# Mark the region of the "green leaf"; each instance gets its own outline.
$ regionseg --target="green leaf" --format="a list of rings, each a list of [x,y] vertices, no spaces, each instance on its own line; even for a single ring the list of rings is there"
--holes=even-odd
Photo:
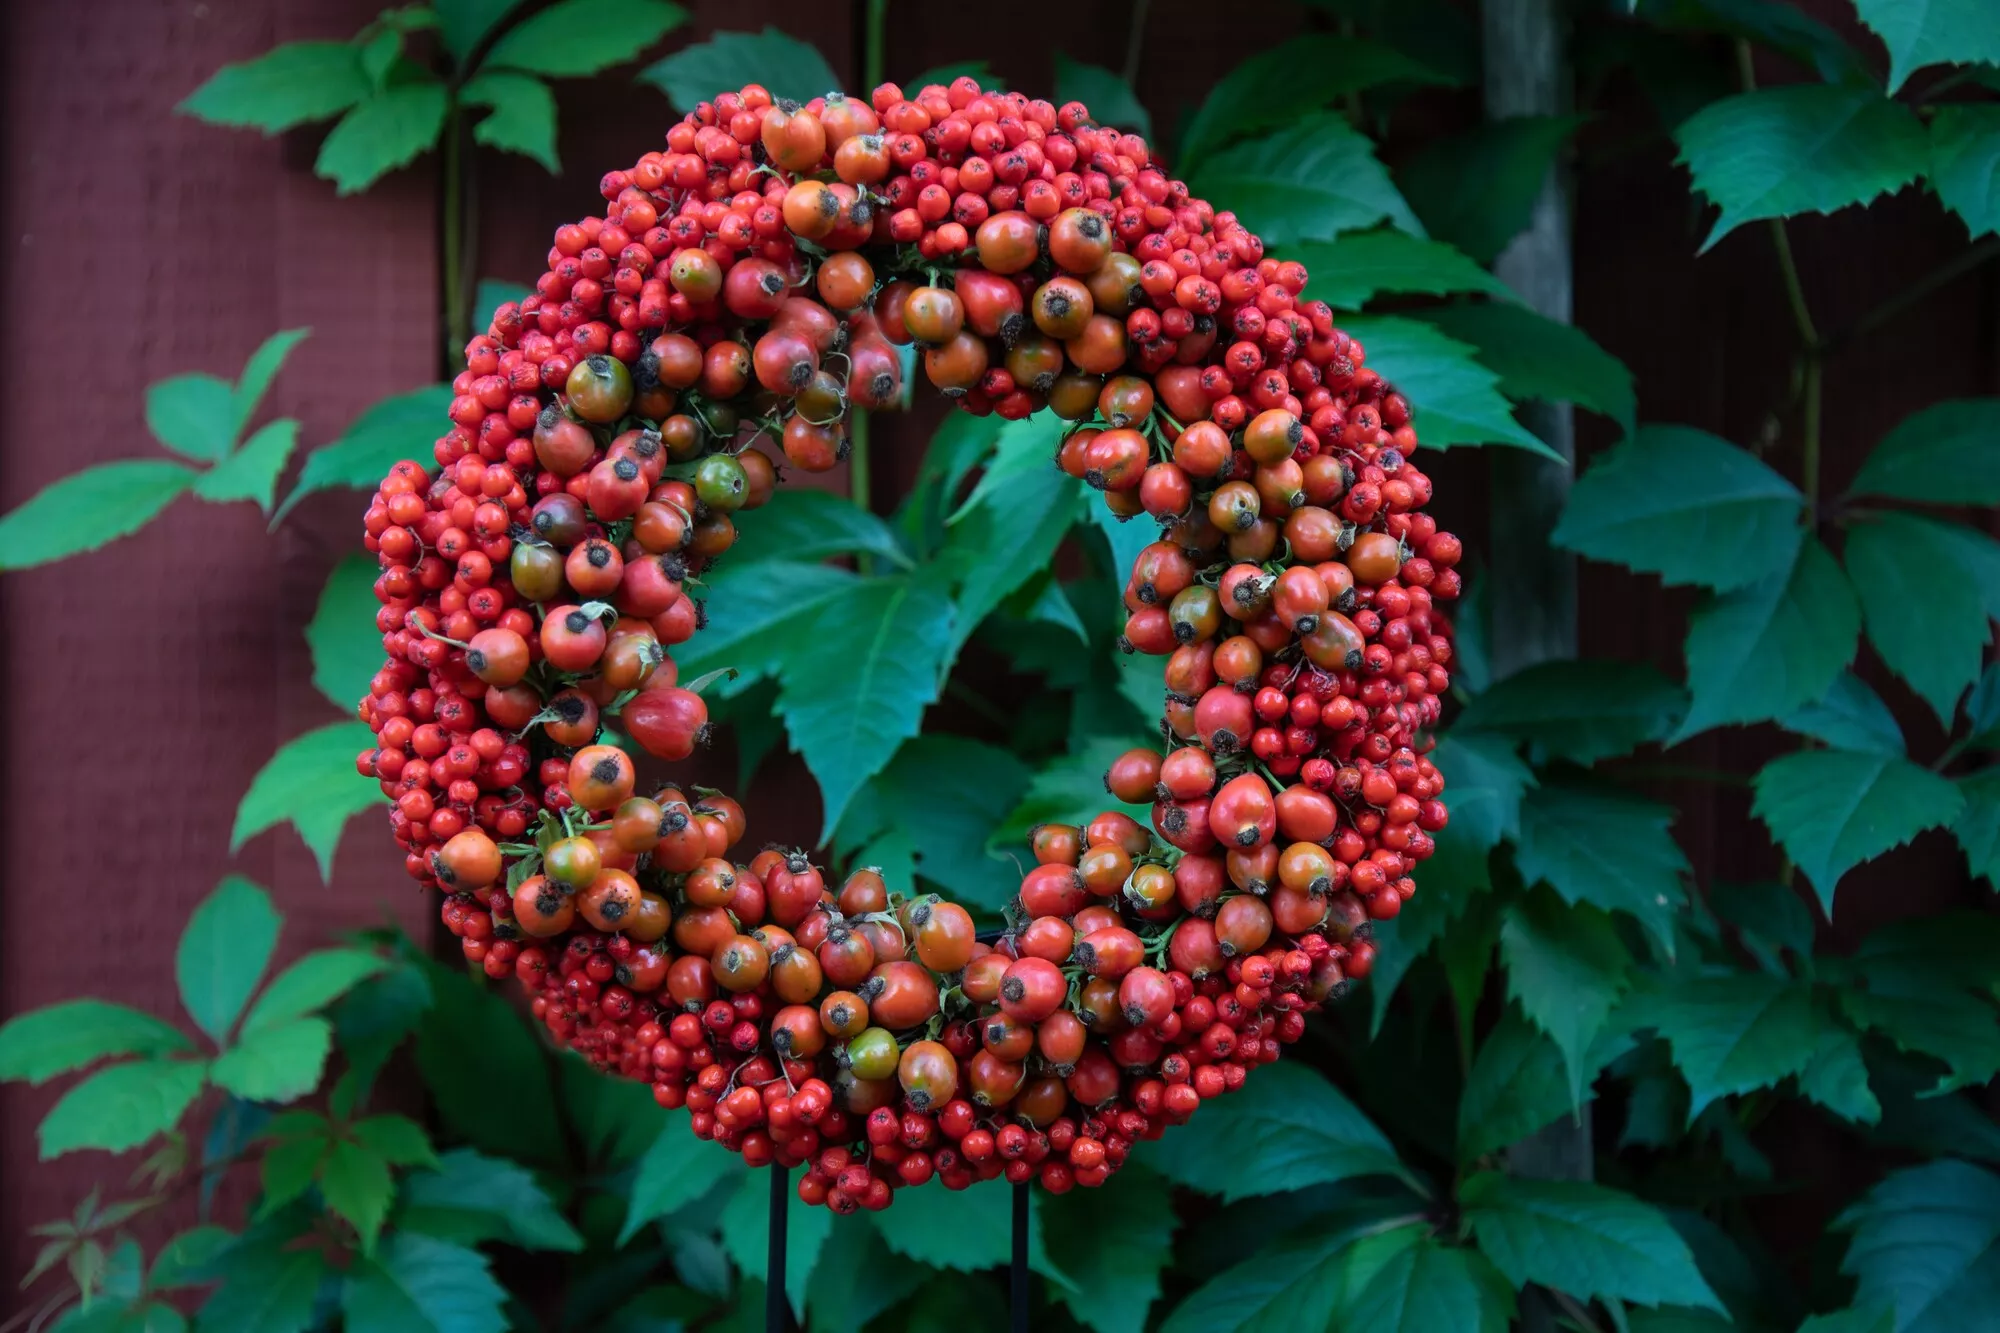
[[[421,462],[428,470],[435,466],[431,449],[440,434],[453,395],[448,384],[429,386],[382,400],[359,416],[339,439],[308,454],[297,483],[278,512],[280,519],[307,494],[334,487],[373,489],[396,462],[407,459]]]
[[[1747,884],[1717,882],[1710,890],[1706,899],[1718,917],[1737,928],[1748,951],[1773,975],[1789,975],[1781,955],[1788,950],[1798,960],[1812,957],[1816,926],[1812,912],[1793,888],[1772,881]]]
[[[369,693],[371,681],[385,659],[381,633],[375,628],[374,615],[380,604],[373,587],[381,569],[374,556],[354,551],[335,566],[321,592],[313,617],[304,633],[313,659],[313,681],[324,697],[341,709],[350,708]]]
[[[89,467],[55,481],[0,519],[0,572],[30,568],[92,550],[141,528],[194,483],[199,474],[183,463],[151,459],[132,459]]]
[[[488,51],[481,69],[511,68],[554,77],[590,75],[633,58],[687,18],[685,9],[664,0],[564,0],[536,13],[506,32]]]
[[[1144,1333],[1149,1309],[1161,1293],[1160,1274],[1169,1261],[1176,1221],[1170,1191],[1164,1179],[1142,1169],[1119,1170],[1102,1188],[1073,1190],[1064,1195],[1047,1197],[1041,1211],[1049,1249],[1062,1256],[1074,1286],[1055,1285],[1053,1294],[1082,1324],[1098,1333]]]
[[[944,888],[956,901],[997,914],[1019,889],[1020,873],[1013,864],[986,851],[997,818],[1016,804],[1030,784],[1028,765],[1007,751],[962,737],[926,734],[908,741],[852,808],[857,815],[865,805],[880,810],[879,829],[906,834],[912,841],[916,872]]]
[[[504,1311],[506,1293],[492,1278],[487,1259],[473,1250],[416,1233],[392,1232],[373,1258],[360,1258],[349,1272],[341,1303],[348,1327],[394,1333],[506,1333],[511,1324]]]
[[[781,669],[778,705],[792,742],[820,785],[823,808],[822,837],[830,834],[859,788],[885,767],[901,743],[916,734],[924,709],[937,698],[953,640],[954,610],[932,575],[916,575],[858,581],[838,597],[822,603],[791,645]]]
[[[331,948],[307,954],[275,977],[246,1015],[242,1030],[245,1036],[320,1011],[362,981],[387,969],[388,960],[379,954],[354,948]]]
[[[117,1004],[90,997],[61,1002],[17,1015],[0,1026],[0,1081],[23,1080],[33,1084],[82,1068],[108,1056],[159,1056],[192,1049],[192,1043],[177,1029],[157,1017]]]
[[[665,1113],[660,1135],[639,1162],[637,1176],[631,1188],[626,1216],[618,1237],[620,1247],[649,1222],[671,1214],[708,1194],[743,1169],[741,1160],[722,1146],[694,1137],[688,1126],[688,1113],[682,1110]]]
[[[811,1275],[809,1311],[811,1333],[846,1333],[865,1328],[874,1318],[902,1302],[923,1283],[931,1271],[919,1265],[898,1261],[890,1252],[867,1216],[852,1215],[836,1219]]]
[[[1676,814],[1672,809],[1601,788],[1547,782],[1524,796],[1516,862],[1524,882],[1545,881],[1570,903],[1588,902],[1607,911],[1624,911],[1642,923],[1660,945],[1671,953],[1673,919],[1685,906],[1683,878],[1691,869],[1669,831]]]
[[[1587,1077],[1586,1054],[1607,1027],[1612,1011],[1625,992],[1632,961],[1610,916],[1586,903],[1568,907],[1548,892],[1532,892],[1510,904],[1500,931],[1501,956],[1507,970],[1508,992],[1537,1026],[1554,1040],[1563,1055],[1572,1103],[1580,1106]]]
[[[1075,61],[1059,50],[1055,57],[1053,100],[1058,107],[1072,101],[1083,102],[1090,110],[1093,123],[1130,130],[1150,140],[1152,136],[1151,117],[1131,88],[1119,74],[1103,67]]]
[[[522,4],[523,0],[433,0],[442,44],[458,66],[462,66],[483,40]]]
[[[1798,1075],[1799,1092],[1841,1118],[1862,1124],[1873,1124],[1881,1119],[1882,1108],[1869,1083],[1869,1078],[1859,1042],[1853,1033],[1823,1013],[1819,1018],[1816,1042],[1805,1067]]]
[[[1307,266],[1311,275],[1303,297],[1308,300],[1323,300],[1337,309],[1357,310],[1380,293],[1440,295],[1459,292],[1478,292],[1508,299],[1512,295],[1502,282],[1455,247],[1440,241],[1420,239],[1398,230],[1385,228],[1343,235],[1328,243],[1304,243],[1287,253]]]
[[[1521,795],[1535,782],[1533,774],[1517,756],[1512,741],[1458,726],[1437,745],[1431,759],[1444,776],[1451,798],[1452,827],[1469,839],[1469,845],[1482,852],[1518,834]]]
[[[1342,1274],[1341,1326],[1379,1333],[1430,1333],[1446,1329],[1459,1333],[1507,1333],[1515,1306],[1515,1291],[1493,1264],[1475,1249],[1443,1243],[1427,1222],[1421,1222],[1363,1238],[1347,1251]]]
[[[395,1114],[383,1114],[356,1121],[350,1127],[351,1134],[358,1142],[393,1165],[409,1167],[421,1166],[434,1168],[439,1165],[439,1160],[423,1129],[407,1117]]]
[[[2000,107],[1989,104],[1958,104],[1939,107],[1930,124],[1930,161],[1927,178],[1940,201],[1963,220],[1973,240],[2000,231]]]
[[[760,33],[718,32],[709,41],[684,48],[647,68],[639,77],[663,90],[676,108],[685,112],[725,90],[733,90],[753,81],[762,84],[774,97],[806,101],[840,87],[840,79],[816,49],[767,25]]]
[[[42,1120],[38,1133],[40,1158],[44,1161],[80,1148],[97,1148],[116,1153],[138,1147],[175,1126],[204,1086],[208,1067],[201,1061],[149,1057],[106,1067],[69,1089]]]
[[[235,421],[236,403],[234,387],[219,377],[203,372],[192,372],[149,383],[145,393],[145,414],[148,430],[163,445],[187,458],[214,463],[227,456],[241,428]]]
[[[1975,398],[1936,402],[1906,417],[1874,447],[1849,490],[1852,495],[1870,494],[1947,505],[2000,505],[2000,398]],[[1996,124],[1996,145],[2000,145],[2000,124]]]
[[[1679,688],[1647,664],[1604,661],[1553,661],[1530,666],[1495,684],[1469,702],[1456,725],[1461,729],[1499,732],[1531,743],[1530,755],[1537,763],[1559,758],[1583,765],[1629,753],[1643,744],[1664,740],[1685,710],[1685,698]]]
[[[318,1292],[330,1272],[318,1247],[286,1248],[282,1241],[269,1241],[234,1248],[224,1256],[223,1281],[201,1307],[198,1324],[203,1333],[303,1333],[315,1325]]]
[[[1387,1139],[1368,1118],[1320,1074],[1303,1064],[1284,1062],[1264,1068],[1237,1093],[1214,1104],[1197,1131],[1180,1130],[1136,1146],[1133,1156],[1177,1184],[1220,1196],[1226,1201],[1374,1175],[1412,1179]]]
[[[779,559],[807,563],[838,555],[864,552],[906,569],[914,566],[895,531],[886,522],[846,498],[821,490],[785,488],[773,495],[769,502],[743,523],[739,537],[729,554],[729,567]]]
[[[1823,698],[1794,712],[1780,724],[1788,730],[1820,740],[1837,749],[1902,755],[1906,748],[1899,725],[1877,694],[1850,672],[1841,672]]]
[[[1532,1281],[1583,1299],[1612,1298],[1649,1306],[1670,1304],[1722,1311],[1722,1306],[1701,1275],[1685,1242],[1657,1209],[1629,1195],[1593,1184],[1511,1178],[1487,1171],[1468,1179],[1459,1190],[1463,1214],[1484,1253],[1517,1288]]]
[[[1884,1309],[1850,1308],[1838,1312],[1811,1316],[1798,1326],[1796,1333],[1897,1333],[1894,1311]]]
[[[723,1207],[719,1220],[722,1244],[742,1279],[769,1283],[768,1245],[770,1210],[770,1180],[766,1170],[745,1172],[738,1186]],[[786,1208],[784,1221],[788,1235],[783,1282],[795,1317],[803,1318],[806,1309],[808,1284],[834,1222],[832,1210]],[[787,1174],[787,1182],[795,1182],[795,1176]]]
[[[1330,240],[1343,231],[1368,227],[1385,220],[1419,235],[1422,229],[1375,156],[1372,142],[1336,114],[1322,113],[1291,120],[1287,127],[1196,166],[1189,176],[1190,191],[1204,198],[1224,199],[1273,247],[1303,240]]]
[[[1397,179],[1425,228],[1441,240],[1451,242],[1480,263],[1490,263],[1527,224],[1548,173],[1584,118],[1579,116],[1518,116],[1488,121],[1465,133],[1431,142],[1398,171]]]
[[[341,196],[362,192],[387,172],[408,164],[435,144],[443,127],[451,95],[441,82],[428,80],[393,85],[371,96],[347,113],[324,140],[314,167],[317,174],[334,182]]]
[[[1045,823],[1082,824],[1106,809],[1120,811],[1144,823],[1149,816],[1148,808],[1119,802],[1105,789],[1104,778],[1112,761],[1139,742],[1096,736],[1085,741],[1079,750],[1051,761],[1034,773],[1023,796],[992,834],[989,848],[1018,848],[1035,826]]]
[[[310,329],[300,328],[281,331],[270,336],[254,351],[246,363],[232,394],[233,423],[232,440],[240,436],[259,407],[271,383],[282,368],[293,349],[310,334]]]
[[[1367,366],[1380,373],[1412,401],[1414,427],[1425,447],[1441,449],[1457,445],[1499,444],[1522,448],[1551,458],[1558,456],[1512,416],[1509,405],[1498,389],[1498,375],[1477,361],[1470,346],[1449,337],[1422,320],[1397,316],[1356,316],[1342,320],[1342,328],[1364,346]]]
[[[1579,1106],[1595,1097],[1591,1082],[1605,1058],[1617,1048],[1613,1040],[1600,1040],[1589,1054],[1580,1098],[1573,1098],[1562,1052],[1548,1036],[1510,1005],[1481,1042],[1459,1100],[1457,1116],[1457,1159],[1463,1164],[1503,1148],[1572,1115]]]
[[[826,565],[773,560],[754,564],[725,562],[711,574],[705,574],[709,610],[707,627],[675,654],[684,680],[726,667],[741,673],[733,682],[717,681],[716,694],[725,698],[742,693],[758,680],[778,673],[792,652],[808,642],[818,611],[858,598],[863,581],[850,571]]]
[[[1707,433],[1687,427],[1647,425],[1600,457],[1574,485],[1567,507],[1551,538],[1555,544],[1590,557],[1661,575],[1667,584],[1697,584],[1725,592],[1789,570],[1800,543],[1803,496],[1791,483],[1747,451]]]
[[[1928,146],[1921,123],[1910,109],[1885,98],[1874,87],[1813,84],[1747,92],[1710,104],[1678,128],[1679,162],[1691,170],[1695,187],[1719,207],[1722,213],[1702,248],[1703,252],[1745,222],[1812,212],[1829,213],[1895,192],[1912,182],[1927,162]]]
[[[1854,655],[1862,621],[1853,589],[1835,559],[1815,537],[1802,544],[1793,570],[1724,594],[1710,596],[1692,613],[1686,646],[1690,706],[1673,744],[1718,726],[1783,718],[1827,695]]]
[[[1054,435],[1045,419],[1031,418],[1032,428],[1003,431],[999,452],[964,505],[948,521],[946,538],[935,565],[949,577],[957,589],[956,633],[950,656],[994,609],[1049,564],[1085,500],[1084,485],[1050,465]]]
[[[220,503],[246,499],[255,501],[266,514],[270,512],[277,480],[297,443],[298,423],[290,418],[268,422],[224,460],[195,480],[194,494],[205,500]]]
[[[1785,54],[1804,67],[1813,69],[1824,82],[1874,85],[1875,76],[1858,54],[1829,27],[1781,0],[1642,0],[1636,12],[1672,30],[1711,33],[1745,39]]]
[[[1983,62],[2000,62],[2000,31],[1996,31],[1991,10],[1979,0],[1855,0],[1862,21],[1881,37],[1891,57],[1887,91],[1894,95],[1915,70],[1938,64],[1962,65]]]
[[[241,876],[228,876],[194,909],[181,935],[176,956],[176,973],[181,1001],[200,1029],[218,1044],[223,1043],[265,972],[283,920],[262,888]]]
[[[1570,403],[1610,417],[1628,434],[1633,430],[1636,405],[1630,370],[1576,325],[1551,319],[1513,302],[1458,303],[1419,312],[1421,317],[1452,337],[1474,347],[1480,361],[1500,376],[1499,390],[1511,399]]]
[[[385,1158],[360,1143],[335,1142],[321,1167],[319,1186],[328,1207],[355,1227],[363,1256],[372,1252],[395,1195],[395,1185]]]
[[[512,302],[517,304],[533,293],[533,287],[499,278],[487,277],[479,280],[475,289],[474,312],[487,314],[490,323],[490,316],[501,304]]]
[[[653,1144],[658,1134],[661,1111],[647,1082],[608,1077],[575,1053],[567,1053],[559,1059],[559,1101],[588,1166],[610,1171],[634,1164]]]
[[[1819,1025],[1808,984],[1755,971],[1669,981],[1636,994],[1628,1007],[1633,1025],[1654,1028],[1671,1044],[1676,1064],[1691,1089],[1690,1118],[1697,1117],[1708,1105],[1722,1097],[1774,1085],[1806,1068],[1817,1044]]]
[[[1343,1261],[1352,1244],[1381,1225],[1381,1209],[1349,1206],[1347,1210],[1316,1222],[1315,1227],[1284,1238],[1221,1272],[1177,1305],[1158,1333],[1288,1333],[1332,1328],[1335,1311],[1340,1307]]]
[[[1011,1252],[1012,1189],[1002,1181],[980,1182],[965,1191],[950,1192],[939,1186],[907,1191],[896,1202],[902,1206],[868,1215],[888,1248],[897,1254],[935,1267],[971,1272],[1006,1262]],[[1074,1284],[1052,1263],[1045,1244],[1041,1213],[1048,1196],[1036,1192],[1030,1195],[1027,1244],[1029,1266],[1059,1288]]]
[[[332,1027],[329,1021],[318,1017],[296,1018],[252,1033],[246,1032],[238,1042],[215,1059],[211,1075],[216,1083],[248,1101],[289,1102],[307,1094],[317,1086],[331,1045]]]
[[[257,128],[269,135],[341,113],[367,95],[371,87],[360,63],[358,49],[346,42],[310,41],[283,44],[251,60],[225,65],[180,103],[176,110],[213,124]]]
[[[1977,877],[1986,879],[1990,885],[2000,886],[2000,769],[1988,769],[1976,774],[1956,780],[1965,803],[1962,812],[1952,825],[1952,832],[1965,853],[1970,873]]]
[[[1967,1086],[1982,1086],[2000,1072],[2000,1028],[1990,1001],[2000,978],[2000,922],[1983,914],[1952,912],[1904,921],[1873,931],[1856,950],[1837,996],[1849,1019],[1881,1034],[1902,1049],[1944,1062],[1950,1072],[1923,1095],[1933,1096]]]
[[[567,1145],[551,1084],[551,1067],[541,1041],[505,998],[461,973],[434,966],[427,969],[434,997],[417,1034],[416,1061],[443,1125],[475,1147],[525,1163],[557,1166],[566,1161]],[[494,1097],[494,1088],[507,1088],[505,1098]]]
[[[1194,112],[1182,133],[1178,158],[1192,176],[1202,162],[1228,143],[1252,133],[1285,127],[1347,95],[1392,82],[1431,84],[1451,82],[1448,78],[1391,48],[1365,38],[1332,33],[1301,34],[1233,65]]]
[[[356,774],[355,756],[374,747],[374,736],[365,723],[351,721],[329,724],[295,738],[279,748],[252,781],[239,806],[231,837],[232,852],[252,837],[280,823],[290,821],[315,856],[324,879],[330,879],[334,853],[342,830],[351,816],[385,801],[378,784]]]
[[[440,1155],[432,1169],[414,1173],[403,1180],[395,1225],[399,1228],[420,1231],[467,1243],[505,1241],[525,1249],[576,1252],[584,1249],[584,1239],[555,1206],[528,1170],[513,1162],[460,1147]]]
[[[1752,812],[1766,823],[1773,837],[1816,890],[1823,910],[1832,918],[1835,886],[1848,869],[1905,843],[1925,829],[1949,825],[1959,814],[1963,799],[1952,782],[1899,756],[1818,750],[1785,755],[1765,766],[1755,779]]]
[[[1854,1234],[1840,1269],[1858,1279],[1857,1307],[1893,1308],[1896,1333],[1972,1333],[2000,1301],[2000,1177],[1963,1161],[1941,1160],[1896,1171],[1872,1189],[1835,1223]]]
[[[459,95],[463,104],[493,108],[490,114],[479,119],[472,134],[477,143],[529,157],[553,174],[561,172],[556,143],[556,104],[552,91],[539,77],[502,70],[488,70],[477,75],[463,86]]]

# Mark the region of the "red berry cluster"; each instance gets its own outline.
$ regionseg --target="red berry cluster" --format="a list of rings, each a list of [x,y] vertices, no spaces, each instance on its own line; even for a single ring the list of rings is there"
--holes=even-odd
[[[965,77],[948,86],[778,104],[756,85],[700,105],[633,167],[603,178],[604,213],[558,229],[537,289],[470,342],[434,467],[397,463],[366,511],[387,660],[359,709],[378,739],[357,765],[386,791],[410,875],[446,893],[442,918],[491,977],[517,976],[553,1036],[692,1114],[693,1129],[761,1163],[806,1164],[800,1197],[842,1210],[885,1207],[898,1184],[1038,1179],[1051,1190],[1101,1183],[1128,1155],[1302,1035],[1306,1014],[1371,967],[1367,922],[1396,914],[1446,817],[1425,734],[1448,682],[1449,625],[1434,603],[1457,595],[1459,543],[1428,518],[1408,407],[1304,289],[1307,274],[1165,174],[1142,139],[1091,125],[1086,109],[984,90]],[[779,476],[767,437],[795,467],[828,469],[842,456],[849,411],[901,401],[900,344],[915,342],[930,380],[967,410],[1021,418],[1044,406],[1068,423],[1055,463],[1099,489],[1115,513],[1161,523],[1126,584],[1128,648],[1166,656],[1165,752],[1130,751],[1105,779],[1120,800],[1153,803],[1153,830],[1118,812],[1034,832],[1034,860],[997,943],[978,940],[970,913],[933,895],[901,900],[868,868],[831,891],[804,853],[769,848],[738,864],[745,812],[720,792],[647,782],[602,729],[612,717],[649,757],[685,760],[708,732],[701,680],[682,684],[668,651],[703,623],[687,584],[734,544],[736,513],[762,505]]]

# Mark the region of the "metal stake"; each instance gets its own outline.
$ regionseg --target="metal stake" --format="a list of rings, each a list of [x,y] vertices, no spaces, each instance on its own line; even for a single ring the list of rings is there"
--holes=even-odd
[[[1010,1276],[1011,1333],[1028,1333],[1030,1326],[1030,1280],[1028,1260],[1029,1242],[1029,1184],[1024,1182],[1013,1185],[1012,1214],[1012,1251]]]
[[[790,1173],[784,1166],[774,1163],[769,1169],[770,1178],[767,1238],[767,1274],[765,1312],[765,1333],[792,1333],[791,1313],[786,1291],[788,1206],[790,1194]]]

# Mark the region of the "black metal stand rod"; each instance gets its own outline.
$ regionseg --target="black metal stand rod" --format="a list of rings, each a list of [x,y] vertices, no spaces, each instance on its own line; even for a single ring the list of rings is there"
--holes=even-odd
[[[770,1168],[766,1297],[765,1306],[765,1333],[790,1333],[792,1322],[786,1287],[787,1265],[787,1228],[790,1191],[789,1170],[775,1162]]]
[[[1011,1333],[1027,1333],[1030,1327],[1029,1222],[1029,1185],[1024,1182],[1013,1186],[1012,1211],[1012,1250],[1010,1274]]]

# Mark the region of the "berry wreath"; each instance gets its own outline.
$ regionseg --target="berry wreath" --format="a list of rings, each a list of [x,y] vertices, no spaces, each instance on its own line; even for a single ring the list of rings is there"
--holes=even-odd
[[[434,466],[398,462],[365,513],[387,660],[358,709],[378,741],[357,763],[393,800],[389,818],[412,877],[445,893],[441,917],[490,977],[516,976],[552,1037],[691,1113],[693,1130],[758,1164],[805,1165],[798,1196],[843,1211],[885,1208],[899,1185],[1033,1179],[1052,1191],[1102,1184],[1138,1143],[1182,1122],[1302,1036],[1307,1015],[1372,966],[1367,922],[1396,915],[1447,816],[1427,737],[1446,687],[1460,542],[1429,519],[1409,407],[1305,289],[1307,273],[1165,173],[1140,137],[1093,125],[1083,104],[1056,106],[958,79],[949,86],[780,103],[755,84],[698,106],[632,167],[602,178],[603,213],[559,228],[537,288],[470,341]],[[1127,648],[1165,657],[1165,753],[1131,750],[1105,776],[1114,796],[1154,806],[1151,830],[1121,813],[1040,828],[1004,934],[985,943],[966,909],[930,894],[903,902],[868,868],[831,890],[803,852],[768,848],[738,865],[746,812],[719,791],[640,783],[630,756],[599,738],[611,714],[651,757],[686,760],[709,729],[701,681],[680,683],[669,652],[704,622],[686,583],[722,556],[780,476],[766,440],[794,467],[821,472],[844,457],[847,414],[900,403],[904,346],[916,344],[925,376],[965,411],[1017,419],[1044,408],[1064,424],[1054,463],[1097,489],[1116,516],[1161,524],[1125,584]]]

